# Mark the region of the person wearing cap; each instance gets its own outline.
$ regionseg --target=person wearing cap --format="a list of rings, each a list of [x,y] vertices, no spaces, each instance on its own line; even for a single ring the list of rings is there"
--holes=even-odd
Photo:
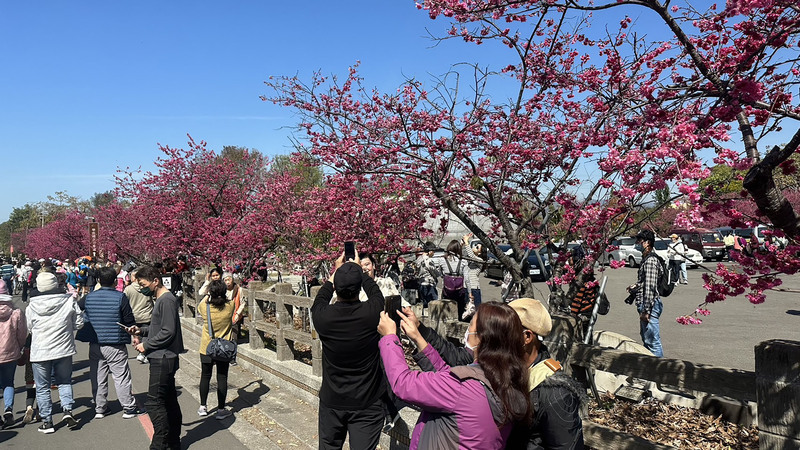
[[[348,434],[350,447],[356,449],[374,449],[378,444],[384,421],[384,410],[383,397],[386,391],[385,377],[382,372],[378,344],[380,337],[377,328],[384,305],[384,298],[376,282],[364,273],[357,252],[354,260],[345,262],[343,253],[335,263],[335,271],[319,290],[311,308],[313,324],[323,346],[322,367],[322,380],[319,392],[319,405],[318,428],[320,449],[341,449]],[[367,295],[367,302],[358,301],[362,286]],[[335,290],[338,302],[330,303]]]
[[[26,322],[32,337],[30,355],[36,387],[36,397],[43,423],[37,430],[48,435],[55,431],[52,418],[51,375],[58,387],[60,402],[63,413],[63,420],[70,428],[74,428],[78,422],[72,414],[72,408],[74,403],[72,384],[72,357],[76,352],[74,333],[84,325],[84,318],[74,297],[62,291],[54,274],[47,272],[42,272],[36,277],[37,295],[32,295],[26,311]]]
[[[581,387],[576,381],[562,371],[560,363],[552,358],[542,338],[550,334],[552,327],[552,320],[545,306],[537,300],[530,298],[520,298],[509,303],[519,317],[524,329],[524,356],[529,378],[529,395],[534,416],[529,427],[514,427],[506,448],[511,449],[584,449],[582,422],[579,412],[585,396]],[[474,360],[474,349],[470,348],[468,336],[465,337],[465,347],[457,346],[421,323],[410,307],[403,310],[410,323],[417,327],[422,338],[436,350],[449,366],[470,365]],[[422,370],[428,371],[433,370],[433,365],[421,351],[412,356]]]
[[[663,357],[663,349],[660,334],[659,318],[664,309],[657,289],[659,276],[661,270],[661,263],[653,250],[656,235],[650,230],[642,230],[636,235],[637,243],[642,245],[642,259],[637,276],[637,282],[627,287],[627,291],[635,295],[635,302],[640,321],[640,335],[645,347],[658,357]]]
[[[678,234],[672,233],[670,237],[672,241],[669,245],[667,252],[669,259],[671,273],[674,274],[680,273],[680,284],[688,284],[688,279],[686,261],[686,253],[688,252],[688,248]]]

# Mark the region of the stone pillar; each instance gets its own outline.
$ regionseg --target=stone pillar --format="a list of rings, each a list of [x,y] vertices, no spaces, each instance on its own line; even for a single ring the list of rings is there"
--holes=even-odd
[[[755,364],[759,438],[759,450],[779,450],[800,448],[800,418],[797,413],[800,409],[800,342],[785,340],[769,340],[755,346]]]
[[[437,300],[429,302],[428,306],[429,318],[429,327],[436,331],[441,336],[447,336],[447,322],[449,321],[458,320],[458,307],[456,301],[450,300]]]
[[[278,329],[276,335],[276,347],[277,359],[280,361],[291,360],[295,359],[293,353],[284,335],[284,330],[292,328],[292,318],[283,299],[283,295],[293,295],[292,286],[288,283],[280,283],[275,285],[276,301],[276,317]]]

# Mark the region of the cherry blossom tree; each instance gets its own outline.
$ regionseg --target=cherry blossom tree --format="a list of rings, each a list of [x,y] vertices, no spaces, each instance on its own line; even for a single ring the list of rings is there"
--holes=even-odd
[[[88,223],[83,212],[75,211],[68,211],[62,213],[54,220],[48,223],[43,227],[31,230],[28,234],[24,250],[28,257],[35,258],[46,258],[69,259],[89,254],[89,234]]]
[[[758,208],[758,220],[769,221],[792,241],[786,249],[756,261],[740,261],[743,272],[722,267],[705,278],[709,302],[748,292],[752,303],[763,301],[763,292],[780,284],[779,273],[794,273],[800,268],[797,213],[773,182],[773,171],[794,172],[790,158],[800,144],[800,130],[781,148],[762,150],[787,123],[796,124],[800,114],[796,101],[799,75],[797,46],[800,29],[800,8],[791,0],[758,1],[729,0],[723,9],[714,4],[703,12],[686,3],[645,0],[594,1],[428,0],[417,4],[434,19],[443,17],[452,24],[445,38],[506,48],[509,61],[496,72],[476,69],[468,87],[462,70],[447,74],[431,87],[412,79],[390,94],[367,88],[354,65],[344,80],[315,73],[307,83],[296,77],[274,78],[267,82],[274,93],[264,98],[296,110],[304,117],[299,128],[306,138],[304,149],[344,176],[374,177],[407,186],[435,214],[449,213],[460,220],[495,254],[527,292],[530,286],[519,265],[524,248],[547,243],[554,218],[565,242],[579,236],[594,255],[606,250],[611,237],[638,229],[676,199],[690,206],[676,215],[675,225],[695,227],[709,214],[723,210],[737,220],[731,199],[708,187],[700,189],[700,181],[710,174],[709,163],[748,171],[743,183],[747,196]],[[586,276],[565,264],[553,281],[580,285]],[[517,83],[512,91],[495,92],[492,83],[497,78]],[[676,195],[661,204],[654,204],[653,192],[667,188]],[[472,212],[486,216],[493,225],[485,231],[470,219]],[[507,258],[495,245],[500,238],[510,243],[514,254]],[[637,24],[631,17],[648,14],[649,24]],[[592,28],[592,24],[615,23],[613,27]]]

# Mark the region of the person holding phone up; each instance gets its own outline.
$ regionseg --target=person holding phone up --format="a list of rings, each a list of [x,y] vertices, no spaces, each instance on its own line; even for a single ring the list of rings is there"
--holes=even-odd
[[[344,253],[335,261],[335,271],[319,290],[311,308],[314,325],[323,346],[322,366],[323,370],[319,407],[318,426],[320,449],[341,449],[349,432],[350,449],[376,449],[384,422],[384,407],[382,398],[386,390],[385,378],[382,372],[378,347],[379,335],[376,328],[384,307],[384,299],[379,287],[373,279],[363,273],[358,253],[354,251],[353,258],[346,262]],[[365,302],[358,301],[362,286],[368,298]],[[335,290],[339,301],[330,304]]]

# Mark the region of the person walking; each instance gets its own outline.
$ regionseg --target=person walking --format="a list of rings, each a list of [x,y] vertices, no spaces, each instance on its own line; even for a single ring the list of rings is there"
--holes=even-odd
[[[468,264],[462,259],[462,244],[457,240],[451,240],[447,247],[447,251],[444,257],[438,258],[434,260],[438,270],[443,276],[442,298],[457,301],[458,316],[464,322],[466,316],[464,315],[468,301],[474,299],[471,289]]]
[[[482,244],[478,242],[473,243],[469,241],[474,235],[470,233],[463,236],[462,253],[463,258],[467,261],[470,292],[470,298],[461,319],[464,320],[469,319],[481,303],[482,298],[479,277],[479,273],[483,270],[485,263],[485,255]]]
[[[429,345],[405,315],[398,311],[402,319],[401,326],[416,346],[428,359],[434,368],[435,372],[423,372],[409,369],[398,337],[396,324],[386,312],[382,312],[378,330],[382,337],[379,344],[382,359],[391,388],[398,397],[422,410],[411,437],[410,449],[451,448],[486,450],[505,448],[513,427],[528,423],[532,413],[528,392],[528,375],[524,361],[524,339],[523,327],[517,314],[508,304],[490,302],[479,305],[465,335],[466,345],[475,352],[474,363],[465,366],[451,367],[446,364],[433,346]]]
[[[11,259],[9,258],[4,260],[4,264],[0,267],[0,277],[5,283],[7,287],[9,294],[13,296],[14,278],[16,275],[16,270]]]
[[[323,347],[322,365],[323,373],[319,396],[318,432],[320,449],[341,449],[348,434],[351,449],[373,449],[377,447],[384,420],[384,406],[383,397],[386,391],[385,378],[382,373],[378,348],[379,335],[376,330],[380,313],[384,307],[384,298],[376,282],[364,273],[357,252],[354,260],[344,262],[344,253],[335,261],[335,271],[319,290],[311,308],[313,321]],[[362,285],[368,298],[365,302],[358,301]],[[338,302],[330,303],[335,290]]]
[[[124,289],[123,293],[128,299],[137,327],[142,328],[150,324],[153,310],[153,299],[150,292],[144,293],[141,285],[137,281],[138,268],[130,272],[131,283]],[[137,356],[137,361],[143,364],[147,364],[148,360],[144,353],[140,352]],[[139,345],[140,341],[139,336],[133,336],[133,346]]]
[[[0,388],[3,392],[4,408],[0,421],[0,426],[7,428],[11,427],[14,422],[13,410],[15,393],[14,382],[14,377],[18,361],[22,355],[27,336],[27,325],[22,310],[14,308],[12,297],[4,281],[0,280]]]
[[[217,370],[217,401],[218,407],[215,415],[216,419],[221,420],[227,418],[232,414],[230,410],[226,409],[227,383],[230,362],[213,360],[206,352],[211,339],[211,331],[208,326],[209,318],[213,329],[213,333],[216,338],[232,340],[233,336],[233,317],[235,313],[235,304],[227,300],[226,296],[227,288],[222,281],[216,280],[209,283],[208,294],[197,306],[197,312],[203,321],[203,327],[199,349],[201,366],[201,375],[199,387],[200,393],[200,406],[198,410],[198,416],[208,416],[207,399],[209,394],[212,371],[215,366]]]
[[[418,276],[419,280],[418,297],[422,302],[426,309],[430,301],[438,300],[438,295],[437,291],[438,279],[440,275],[433,258],[435,246],[432,242],[426,242],[422,250],[417,256],[417,266],[419,271]]]
[[[642,261],[638,270],[637,282],[627,287],[628,292],[635,294],[635,301],[640,322],[640,334],[645,347],[658,357],[663,357],[663,350],[660,335],[659,319],[663,309],[663,305],[657,290],[658,280],[662,270],[661,262],[653,249],[656,235],[650,230],[642,230],[636,235],[637,243],[643,246]]]
[[[41,272],[36,279],[37,295],[31,297],[26,313],[26,323],[32,337],[30,356],[36,388],[36,398],[43,423],[37,430],[48,435],[55,431],[52,418],[51,381],[55,381],[58,388],[63,420],[70,429],[76,427],[78,422],[73,415],[72,408],[74,404],[72,384],[72,357],[76,352],[74,333],[84,325],[84,318],[74,297],[60,291],[55,275],[48,272]]]
[[[116,393],[123,410],[122,419],[135,418],[139,413],[132,390],[127,344],[131,343],[131,337],[120,324],[130,327],[136,324],[128,299],[123,293],[116,290],[116,270],[111,267],[103,267],[98,270],[98,277],[101,287],[88,294],[83,301],[85,314],[88,322],[77,334],[76,339],[89,342],[89,358],[92,392],[95,402],[95,419],[103,419],[108,413],[108,378],[110,373],[114,381]]]
[[[688,284],[688,277],[686,265],[686,253],[688,252],[688,248],[679,236],[673,233],[670,237],[672,241],[669,245],[667,253],[669,258],[670,268],[671,274],[679,274],[679,280],[680,284]]]
[[[142,341],[134,348],[148,357],[150,370],[148,395],[145,405],[153,425],[154,432],[150,447],[151,450],[180,449],[180,437],[182,417],[175,380],[176,373],[179,368],[179,355],[184,349],[179,314],[179,306],[177,298],[162,284],[161,273],[152,266],[143,266],[137,272],[137,279],[145,295],[154,294],[156,298],[150,324],[140,328],[135,325],[126,329],[129,333],[142,336]]]

